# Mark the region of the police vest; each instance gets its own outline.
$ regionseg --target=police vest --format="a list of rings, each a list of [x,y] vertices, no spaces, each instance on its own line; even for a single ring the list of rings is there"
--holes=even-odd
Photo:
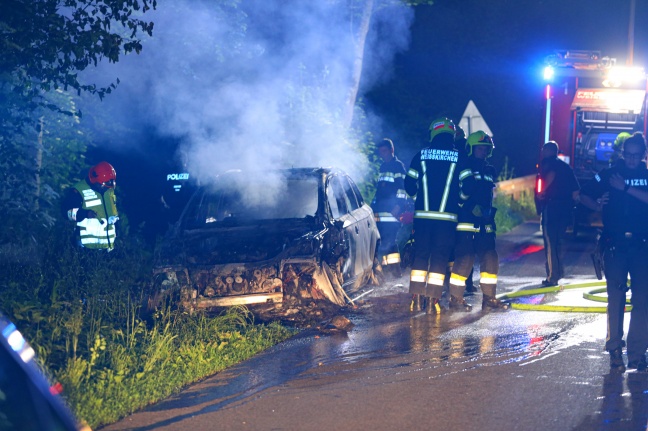
[[[81,181],[74,186],[81,196],[83,200],[83,209],[95,211],[97,218],[87,218],[81,221],[77,222],[80,236],[80,242],[83,247],[94,249],[113,249],[116,236],[115,224],[108,224],[108,219],[112,216],[117,216],[116,199],[113,189],[108,189],[102,194],[92,189],[86,181]]]

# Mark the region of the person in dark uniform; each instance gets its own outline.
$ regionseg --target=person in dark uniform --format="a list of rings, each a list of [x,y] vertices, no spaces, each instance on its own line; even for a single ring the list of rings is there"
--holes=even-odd
[[[454,247],[460,197],[460,180],[465,176],[470,175],[470,170],[467,166],[463,152],[457,151],[454,146],[454,139],[456,128],[453,122],[447,118],[440,118],[433,121],[430,126],[430,145],[417,153],[412,159],[405,181],[405,188],[409,196],[415,197],[414,230],[414,259],[411,270],[409,290],[415,302],[419,302],[422,296],[427,297],[427,312],[432,313],[442,311],[439,302],[443,291],[446,269]],[[465,302],[463,297],[450,297],[450,307],[465,307]]]
[[[570,166],[558,158],[558,144],[552,140],[544,144],[542,151],[543,158],[540,164],[539,173],[541,188],[537,196],[536,203],[541,219],[546,260],[546,279],[542,281],[542,286],[550,286],[557,285],[559,281],[564,275],[564,269],[562,261],[562,242],[567,228],[571,222],[574,204],[578,197],[580,187]]]
[[[394,154],[394,143],[387,138],[377,144],[377,151],[383,161],[379,170],[379,177],[374,198],[371,205],[381,238],[380,245],[378,249],[378,257],[386,274],[390,274],[399,277],[401,274],[401,258],[397,242],[397,235],[401,227],[400,217],[407,207],[407,196],[404,186],[404,181],[406,173],[404,165]]]
[[[624,162],[616,165],[599,173],[587,184],[582,193],[581,203],[590,209],[602,211],[603,227],[602,239],[603,257],[608,299],[607,316],[608,321],[605,348],[610,354],[610,365],[612,370],[625,371],[625,366],[622,354],[624,314],[628,287],[628,274],[631,278],[632,306],[627,341],[628,369],[646,370],[646,351],[648,347],[648,174],[644,160],[646,154],[645,138],[638,132],[623,143],[622,155]]]
[[[468,136],[466,147],[471,175],[462,180],[462,193],[470,192],[468,199],[461,206],[457,228],[455,255],[455,259],[449,285],[451,296],[460,297],[464,295],[467,278],[471,276],[476,253],[479,257],[480,273],[480,286],[483,293],[482,310],[503,310],[508,308],[508,304],[496,299],[496,290],[499,261],[495,244],[496,228],[494,218],[496,210],[493,206],[493,191],[495,187],[495,168],[485,160],[493,153],[494,145],[492,138],[483,131],[478,131]]]

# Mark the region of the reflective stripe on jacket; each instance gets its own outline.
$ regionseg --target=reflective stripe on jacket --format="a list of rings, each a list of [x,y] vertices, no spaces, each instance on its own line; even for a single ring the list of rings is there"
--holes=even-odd
[[[438,148],[433,145],[422,150],[413,158],[405,180],[405,186],[407,193],[411,196],[416,196],[414,217],[421,219],[442,220],[446,221],[457,222],[459,209],[460,195],[460,179],[471,174],[471,170],[467,167],[465,157],[453,148]]]
[[[83,200],[82,209],[91,210],[97,214],[97,218],[86,218],[81,221],[77,222],[80,238],[80,242],[83,247],[94,249],[113,249],[116,236],[115,224],[108,224],[108,219],[113,216],[117,216],[116,199],[113,189],[108,189],[102,194],[92,189],[85,179],[74,186],[81,196]]]

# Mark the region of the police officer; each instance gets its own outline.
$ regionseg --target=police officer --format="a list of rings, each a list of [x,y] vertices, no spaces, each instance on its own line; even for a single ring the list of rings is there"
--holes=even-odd
[[[482,130],[469,135],[466,143],[466,147],[471,175],[462,180],[462,193],[471,193],[466,202],[461,205],[457,230],[455,252],[455,260],[450,278],[449,286],[451,297],[462,297],[466,286],[467,278],[471,276],[476,253],[478,255],[480,266],[480,286],[483,292],[482,309],[504,310],[508,308],[508,304],[496,299],[496,288],[499,265],[498,255],[495,246],[496,228],[494,218],[496,210],[493,206],[493,191],[495,187],[495,168],[485,160],[491,156],[494,146],[492,138]],[[471,307],[465,303],[464,311],[470,311]]]
[[[590,209],[602,211],[603,224],[602,243],[608,300],[607,317],[608,322],[605,348],[610,354],[610,365],[612,370],[625,371],[625,365],[622,355],[624,310],[626,297],[628,274],[631,278],[632,306],[627,342],[628,369],[646,370],[646,350],[648,346],[648,174],[644,160],[646,154],[646,146],[644,138],[639,132],[624,141],[622,153],[624,163],[616,165],[597,174],[592,181],[587,184],[582,193],[581,202]]]
[[[546,279],[541,282],[543,286],[552,286],[558,284],[559,279],[564,276],[561,250],[563,237],[572,219],[574,203],[577,198],[580,187],[570,166],[558,158],[558,143],[549,140],[542,148],[542,160],[539,167],[539,175],[542,187],[537,196],[536,204],[541,215],[541,221],[546,259]]]
[[[119,218],[114,190],[116,183],[116,173],[114,167],[107,162],[103,161],[90,168],[86,178],[71,187],[64,198],[63,205],[67,218],[76,223],[77,241],[78,245],[88,249],[113,250],[115,246],[116,232],[115,225]]]
[[[412,159],[405,181],[405,188],[409,196],[415,197],[414,230],[414,259],[411,270],[409,290],[416,302],[423,296],[428,298],[427,312],[432,313],[442,311],[439,303],[443,290],[446,268],[454,247],[460,197],[460,179],[471,174],[470,170],[466,165],[465,156],[454,148],[455,125],[449,118],[438,118],[430,124],[430,145],[417,153]],[[465,302],[462,298],[450,297],[451,306],[463,307]]]
[[[404,181],[406,174],[404,165],[394,154],[394,145],[391,139],[384,138],[377,146],[377,151],[383,162],[380,167],[375,196],[371,204],[380,234],[381,240],[377,255],[381,260],[382,266],[385,273],[400,277],[401,273],[400,267],[401,258],[397,242],[397,235],[401,227],[400,217],[407,206],[407,196],[404,186]]]

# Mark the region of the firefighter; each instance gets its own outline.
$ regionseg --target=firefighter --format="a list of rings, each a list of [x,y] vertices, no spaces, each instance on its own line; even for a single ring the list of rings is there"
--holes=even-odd
[[[115,248],[116,231],[115,225],[119,218],[114,190],[116,183],[116,172],[112,165],[104,161],[90,168],[87,177],[70,188],[64,200],[63,205],[67,218],[76,223],[76,231],[78,235],[77,242],[79,246],[88,249],[95,249],[111,251]]]
[[[494,146],[492,138],[483,131],[478,131],[469,135],[466,144],[466,148],[471,175],[461,180],[464,185],[471,183],[469,187],[462,187],[462,192],[470,189],[470,195],[461,206],[457,228],[455,252],[455,260],[450,278],[449,286],[451,297],[462,297],[469,277],[471,277],[476,253],[479,259],[480,269],[480,286],[483,292],[482,309],[505,310],[510,305],[496,299],[496,288],[499,265],[498,256],[495,245],[496,229],[494,217],[496,210],[493,206],[493,191],[495,187],[495,168],[487,162],[487,158],[491,156]],[[471,307],[467,305],[463,310],[470,311]]]
[[[378,255],[385,273],[400,277],[401,273],[401,258],[397,242],[397,235],[401,227],[400,217],[407,207],[407,195],[404,188],[404,181],[406,173],[404,165],[394,154],[394,145],[392,140],[386,138],[376,145],[378,153],[383,162],[380,167],[375,196],[371,204],[380,234],[381,240],[378,250]]]
[[[460,126],[456,126],[457,130],[455,134],[455,148],[461,151],[466,148],[467,137],[464,130]],[[472,269],[469,275],[465,280],[466,286],[465,284],[464,296],[469,296],[473,295],[477,291],[473,283],[473,274]],[[453,261],[449,265],[448,275],[451,273],[454,262],[454,254],[453,257]]]
[[[427,313],[438,313],[442,310],[439,303],[443,290],[446,268],[451,256],[454,246],[460,199],[460,179],[471,174],[466,165],[465,156],[454,148],[455,125],[449,118],[437,118],[430,124],[430,145],[417,153],[412,160],[405,181],[405,188],[409,196],[415,197],[414,230],[414,259],[411,270],[409,290],[413,297],[413,302],[419,302],[422,296],[427,298]],[[462,297],[450,297],[450,307],[464,307],[465,302]],[[413,309],[419,309],[416,304]]]
[[[627,336],[627,356],[629,369],[646,370],[646,350],[648,346],[648,264],[648,205],[648,172],[644,159],[646,155],[646,145],[644,137],[638,132],[625,140],[621,154],[624,162],[597,174],[584,188],[580,201],[590,209],[602,211],[603,226],[602,241],[604,268],[606,280],[608,301],[607,314],[607,334],[605,348],[610,354],[610,368],[616,371],[625,371],[625,366],[622,354],[623,340],[624,311],[628,286],[628,274],[631,280],[632,304],[629,328]]]
[[[537,211],[541,216],[541,221],[546,259],[546,271],[547,277],[542,282],[543,286],[556,286],[564,274],[561,252],[563,237],[572,219],[574,204],[577,200],[580,187],[572,169],[568,164],[558,158],[558,144],[554,141],[549,141],[543,145],[542,152],[543,157],[538,172],[540,186],[536,198]]]

